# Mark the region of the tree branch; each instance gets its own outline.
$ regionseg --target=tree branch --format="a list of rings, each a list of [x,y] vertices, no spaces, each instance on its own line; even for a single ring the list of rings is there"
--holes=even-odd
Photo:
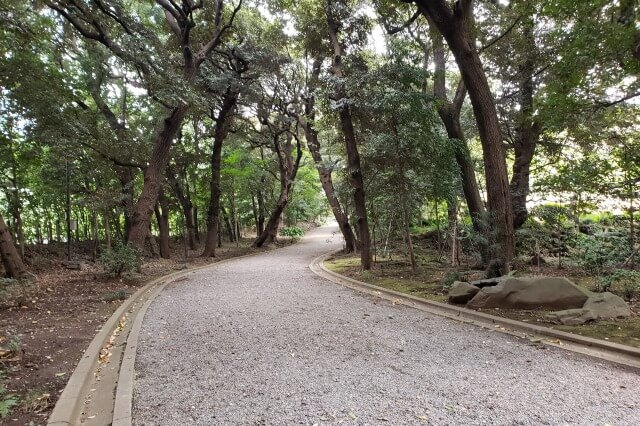
[[[383,25],[384,25],[387,32],[387,34],[392,35],[396,34],[410,27],[417,19],[422,13],[421,13],[420,9],[417,9],[410,19],[408,20],[402,25],[398,27],[389,27],[385,20],[384,22],[383,20]]]

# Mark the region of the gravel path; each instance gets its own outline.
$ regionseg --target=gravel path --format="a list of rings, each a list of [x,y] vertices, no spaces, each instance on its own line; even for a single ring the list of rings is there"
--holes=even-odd
[[[540,349],[521,340],[361,295],[315,276],[308,268],[311,259],[340,245],[334,228],[323,227],[312,232],[297,245],[193,273],[188,280],[169,285],[150,307],[144,322],[137,356],[134,413],[135,425],[183,425],[192,423],[205,425],[424,424],[463,424],[536,425],[541,424],[640,425],[640,375],[561,350]]]

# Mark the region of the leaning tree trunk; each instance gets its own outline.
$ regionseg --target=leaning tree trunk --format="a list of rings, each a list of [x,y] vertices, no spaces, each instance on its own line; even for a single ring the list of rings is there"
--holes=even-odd
[[[344,212],[336,195],[332,179],[332,174],[331,169],[324,165],[320,151],[320,147],[318,133],[314,126],[315,116],[315,101],[313,92],[316,88],[320,72],[321,60],[315,59],[313,65],[313,70],[309,85],[309,90],[310,94],[305,103],[305,118],[299,120],[304,131],[308,149],[311,154],[319,174],[321,184],[333,214],[339,226],[345,242],[345,252],[350,253],[355,251],[356,241],[354,233],[347,216]]]
[[[225,95],[218,116],[214,118],[215,122],[214,139],[210,161],[211,172],[212,174],[210,184],[210,199],[209,208],[207,216],[207,233],[205,241],[205,246],[202,257],[214,257],[217,244],[217,240],[220,211],[220,202],[221,190],[220,186],[221,178],[221,156],[223,143],[228,133],[233,111],[236,104],[238,92],[228,91]]]
[[[446,86],[446,59],[443,38],[433,23],[430,21],[430,33],[433,50],[433,60],[435,68],[434,75],[434,96],[441,101],[438,113],[450,139],[458,140],[460,144],[455,154],[455,159],[460,170],[462,189],[471,219],[474,231],[480,235],[486,237],[487,230],[484,204],[481,197],[474,168],[472,163],[467,141],[460,122],[460,115],[466,94],[466,88],[463,81],[459,82],[453,101],[448,100]],[[479,249],[483,264],[487,264],[489,260],[488,245],[482,244]],[[420,41],[423,46],[426,63],[429,55],[429,46]]]
[[[26,269],[22,260],[14,244],[10,233],[6,225],[2,216],[0,214],[0,256],[5,269],[6,275],[10,278],[20,278],[25,275]]]
[[[258,238],[253,242],[253,247],[261,247],[269,244],[276,239],[279,222],[282,214],[291,197],[293,186],[299,167],[302,156],[302,151],[300,141],[296,137],[296,146],[297,154],[294,161],[292,154],[291,134],[287,134],[287,141],[284,147],[281,149],[278,133],[274,137],[274,147],[276,155],[278,158],[280,177],[280,193],[275,207],[268,220],[264,230]]]
[[[473,42],[468,25],[472,12],[472,0],[458,0],[452,10],[447,0],[415,0],[421,10],[436,26],[447,42],[456,60],[471,101],[483,150],[488,202],[489,220],[496,244],[491,244],[491,260],[487,274],[491,276],[505,274],[509,271],[510,263],[515,251],[515,244],[513,230],[513,217],[506,163],[501,131],[494,100],[478,53]]]
[[[347,94],[343,83],[339,83],[336,92],[337,98],[343,102],[339,110],[339,115],[347,156],[348,171],[351,185],[354,191],[353,196],[359,236],[361,256],[361,265],[364,270],[370,270],[372,261],[371,248],[371,239],[366,207],[366,199],[364,181],[356,139],[349,105],[345,102]],[[343,48],[338,38],[339,26],[334,17],[332,9],[332,3],[328,1],[326,9],[328,29],[334,53],[331,72],[340,80],[344,78],[344,73],[342,68]]]
[[[152,152],[147,166],[144,171],[144,178],[142,191],[135,205],[131,221],[131,229],[128,236],[128,242],[134,246],[143,249],[145,240],[149,232],[150,218],[153,213],[162,181],[164,177],[165,170],[169,162],[172,142],[188,110],[188,105],[183,105],[173,109],[170,115],[163,120],[163,127],[156,138]]]

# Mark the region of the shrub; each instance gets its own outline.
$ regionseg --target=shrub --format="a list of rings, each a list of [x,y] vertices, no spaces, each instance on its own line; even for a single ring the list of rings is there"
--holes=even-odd
[[[640,297],[640,271],[618,269],[609,274],[604,276],[599,279],[599,290],[604,291],[610,291],[619,295],[628,300],[635,299]]]
[[[295,238],[304,236],[304,231],[302,228],[295,226],[291,227],[285,227],[280,229],[280,235],[283,236]]]
[[[104,268],[105,272],[112,276],[119,277],[125,272],[130,273],[135,271],[138,265],[139,251],[135,248],[126,244],[119,243],[112,248],[105,250],[102,254],[100,260]]]
[[[627,236],[622,233],[609,233],[600,233],[592,236],[580,234],[577,239],[578,257],[578,263],[588,272],[594,275],[606,275],[609,270],[622,263],[630,256],[631,252]]]
[[[442,278],[440,282],[443,288],[447,290],[451,288],[451,287],[455,281],[461,281],[463,280],[461,274],[458,272],[449,272]]]
[[[0,419],[4,419],[9,416],[10,412],[11,412],[12,408],[18,404],[18,399],[13,395],[8,393],[7,389],[2,385],[0,383]]]

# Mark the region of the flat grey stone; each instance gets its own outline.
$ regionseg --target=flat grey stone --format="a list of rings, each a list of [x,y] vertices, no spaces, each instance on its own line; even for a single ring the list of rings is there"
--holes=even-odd
[[[631,311],[629,307],[621,297],[609,292],[605,292],[603,293],[592,293],[585,303],[583,307],[592,311],[598,318],[603,319],[623,318],[631,316]]]
[[[528,278],[509,278],[492,287],[485,287],[466,305],[475,309],[497,308],[516,309],[546,308],[559,309],[582,308],[591,292],[574,284],[564,277],[530,277]]]
[[[598,319],[594,312],[589,309],[578,308],[576,309],[571,309],[553,312],[546,314],[545,318],[553,322],[558,324],[569,325],[580,325]]]
[[[455,281],[451,287],[448,293],[448,301],[451,303],[462,304],[466,303],[474,297],[476,293],[480,291],[479,288],[468,283],[467,282]]]

